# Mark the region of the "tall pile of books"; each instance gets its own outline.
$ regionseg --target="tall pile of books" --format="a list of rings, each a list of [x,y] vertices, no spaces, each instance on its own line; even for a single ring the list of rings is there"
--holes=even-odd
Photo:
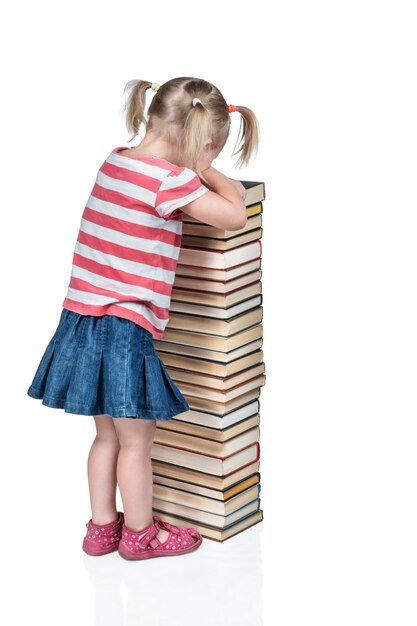
[[[266,379],[262,348],[263,336],[262,317],[261,259],[262,215],[265,188],[263,183],[242,181],[247,190],[246,201],[248,219],[245,227],[237,231],[220,230],[184,214],[181,249],[170,303],[170,318],[162,338],[154,341],[156,351],[167,371],[188,402],[190,409],[166,421],[158,421],[152,451],[153,481],[153,511],[174,525],[195,526],[204,537],[219,541],[223,541],[263,520],[263,512],[260,508],[260,433],[259,396]]]

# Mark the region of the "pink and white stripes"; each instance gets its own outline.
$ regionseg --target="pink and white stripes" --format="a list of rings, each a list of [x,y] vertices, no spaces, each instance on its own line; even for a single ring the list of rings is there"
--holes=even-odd
[[[99,169],[94,186],[83,213],[74,252],[70,283],[63,304],[64,308],[83,314],[99,316],[109,314],[128,319],[147,329],[157,339],[161,338],[169,317],[170,300],[181,243],[183,213],[179,209],[208,191],[192,169],[177,166],[165,160],[154,157],[138,157],[126,156],[118,153],[126,148],[122,146],[114,149]]]

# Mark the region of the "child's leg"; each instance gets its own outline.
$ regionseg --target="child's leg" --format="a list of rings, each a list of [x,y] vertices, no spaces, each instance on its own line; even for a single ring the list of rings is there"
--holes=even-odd
[[[92,522],[97,525],[106,524],[116,520],[117,516],[116,501],[116,494],[117,480],[116,475],[117,459],[120,447],[119,442],[113,422],[113,417],[106,415],[94,416],[97,433],[88,457],[88,476],[92,514]]]
[[[113,420],[120,444],[120,450],[117,463],[117,479],[123,503],[126,526],[135,531],[139,531],[153,523],[152,508],[153,478],[151,456],[151,448],[153,443],[156,426],[156,421],[137,418],[118,418]],[[169,535],[166,530],[159,530],[158,539],[163,542]]]

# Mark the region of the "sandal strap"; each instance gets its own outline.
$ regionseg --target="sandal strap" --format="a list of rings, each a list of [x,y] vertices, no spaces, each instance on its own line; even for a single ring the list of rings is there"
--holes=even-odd
[[[152,547],[156,547],[161,543],[156,539],[159,529],[153,524],[147,531],[138,538],[137,543],[141,549],[147,549],[150,544]]]
[[[171,524],[164,520],[162,520],[159,516],[155,515],[154,514],[154,519],[155,525],[161,528],[171,532],[176,535],[181,535],[181,529],[177,526]]]
[[[181,528],[177,526],[173,525],[168,522],[163,520],[159,516],[155,515],[154,516],[155,525],[168,531],[177,536],[183,538],[184,535],[188,534],[188,536],[192,537],[197,540],[201,537],[200,533],[193,527],[183,527]]]
[[[125,530],[130,536],[133,541],[142,549],[146,550],[150,544],[154,548],[158,547],[162,543],[156,538],[159,531],[158,527],[154,522],[153,524],[140,531],[135,531],[124,525]]]

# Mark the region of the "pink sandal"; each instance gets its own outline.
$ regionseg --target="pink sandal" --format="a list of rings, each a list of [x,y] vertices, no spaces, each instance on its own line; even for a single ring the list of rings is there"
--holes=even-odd
[[[118,512],[118,517],[116,520],[105,525],[97,525],[92,523],[92,519],[86,524],[87,528],[87,533],[83,541],[83,550],[88,554],[92,556],[98,556],[110,553],[117,550],[122,533],[122,529],[124,521],[124,516],[123,512]]]
[[[189,527],[178,527],[163,521],[159,516],[153,515],[153,524],[139,531],[134,531],[123,525],[122,534],[118,549],[120,555],[124,558],[130,560],[137,560],[161,556],[173,556],[188,553],[197,549],[202,544],[202,536],[195,528]],[[163,543],[156,537],[160,529],[166,530],[170,533]]]

